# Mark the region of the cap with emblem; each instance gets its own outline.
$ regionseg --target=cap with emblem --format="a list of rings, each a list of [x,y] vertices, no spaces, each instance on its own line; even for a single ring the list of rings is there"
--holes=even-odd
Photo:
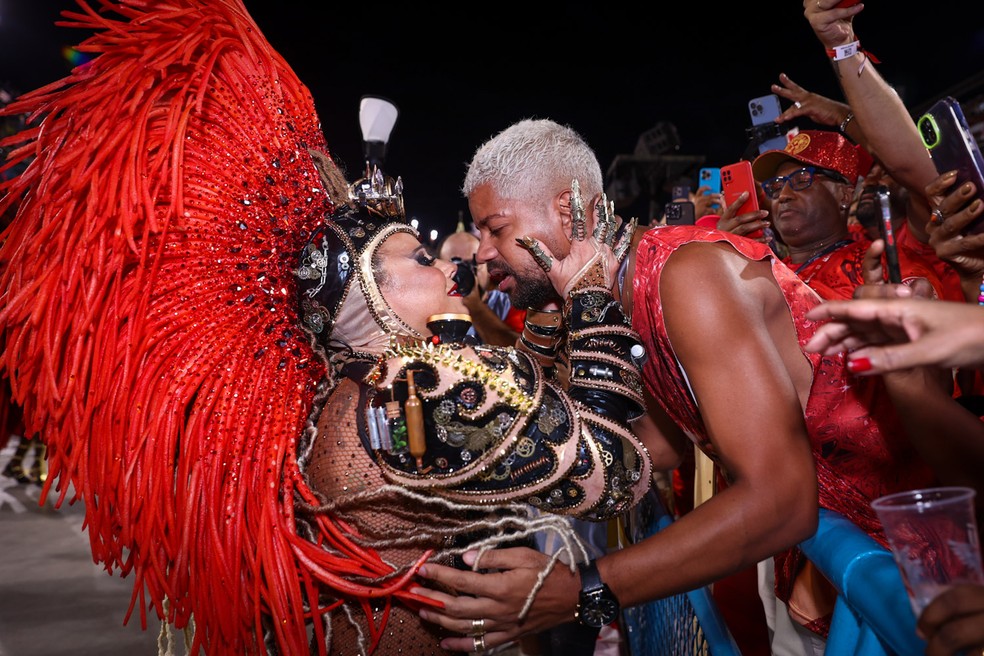
[[[771,150],[761,154],[753,161],[753,173],[756,180],[761,182],[776,175],[777,168],[786,161],[795,161],[807,165],[834,171],[842,175],[853,184],[867,173],[873,162],[871,155],[863,148],[851,142],[838,132],[818,130],[802,130],[789,140],[785,148],[781,150]]]

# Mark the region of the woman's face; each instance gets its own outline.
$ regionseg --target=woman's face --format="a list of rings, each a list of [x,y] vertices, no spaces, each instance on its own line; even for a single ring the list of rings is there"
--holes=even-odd
[[[426,325],[429,317],[436,314],[468,314],[453,278],[457,268],[455,264],[432,257],[424,246],[409,233],[398,232],[385,239],[376,252],[376,281],[385,300],[396,314],[406,323],[423,335],[431,334]]]

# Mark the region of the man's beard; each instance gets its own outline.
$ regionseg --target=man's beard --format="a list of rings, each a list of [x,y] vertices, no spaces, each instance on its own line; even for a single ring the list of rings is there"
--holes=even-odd
[[[550,302],[561,300],[544,272],[537,267],[531,270],[517,271],[505,266],[498,266],[497,270],[506,271],[514,278],[514,285],[512,290],[509,294],[511,304],[515,307],[521,309],[533,308],[538,309]]]
[[[862,197],[859,201],[855,211],[855,215],[858,221],[864,228],[877,231],[881,220],[881,209],[875,197]]]
[[[879,233],[882,219],[882,212],[875,188],[869,187],[863,187],[855,212],[856,219],[865,229]],[[891,190],[889,201],[891,211],[893,218],[905,216],[907,211],[908,190],[895,184]]]
[[[540,308],[552,301],[558,301],[559,297],[549,280],[537,279],[517,278],[515,287],[510,296],[512,305],[521,309],[534,308]]]

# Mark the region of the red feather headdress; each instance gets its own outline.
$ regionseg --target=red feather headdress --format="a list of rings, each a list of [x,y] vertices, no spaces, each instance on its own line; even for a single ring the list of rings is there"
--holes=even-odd
[[[355,547],[343,526],[326,513],[314,522],[316,544],[296,534],[294,502],[318,504],[297,467],[296,448],[326,369],[298,324],[294,270],[298,253],[333,206],[308,151],[328,152],[310,93],[268,43],[239,0],[98,0],[101,12],[79,0],[80,12],[65,12],[62,24],[95,31],[78,49],[95,57],[62,80],[23,96],[5,109],[5,114],[27,114],[30,127],[3,142],[14,147],[4,169],[27,163],[26,170],[1,186],[0,212],[17,209],[0,248],[0,373],[9,377],[15,401],[24,407],[27,431],[39,431],[48,448],[49,473],[43,494],[57,493],[56,504],[82,497],[94,560],[135,579],[130,614],[136,605],[145,627],[148,608],[180,629],[194,619],[196,644],[210,653],[258,653],[266,630],[284,654],[307,652],[309,619],[325,611],[317,603],[319,589],[357,600],[394,594],[408,599],[406,575],[385,589],[351,581],[384,578],[393,571],[370,550]],[[324,650],[319,621],[314,621],[314,637]]]

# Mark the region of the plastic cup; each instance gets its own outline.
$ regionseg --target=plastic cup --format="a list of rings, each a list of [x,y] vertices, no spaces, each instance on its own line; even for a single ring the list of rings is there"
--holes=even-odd
[[[984,584],[984,571],[976,522],[974,504],[975,490],[964,487],[938,487],[901,492],[877,498],[871,505],[880,519],[909,596],[914,615],[918,618],[922,611],[939,593],[958,583],[973,583]]]

